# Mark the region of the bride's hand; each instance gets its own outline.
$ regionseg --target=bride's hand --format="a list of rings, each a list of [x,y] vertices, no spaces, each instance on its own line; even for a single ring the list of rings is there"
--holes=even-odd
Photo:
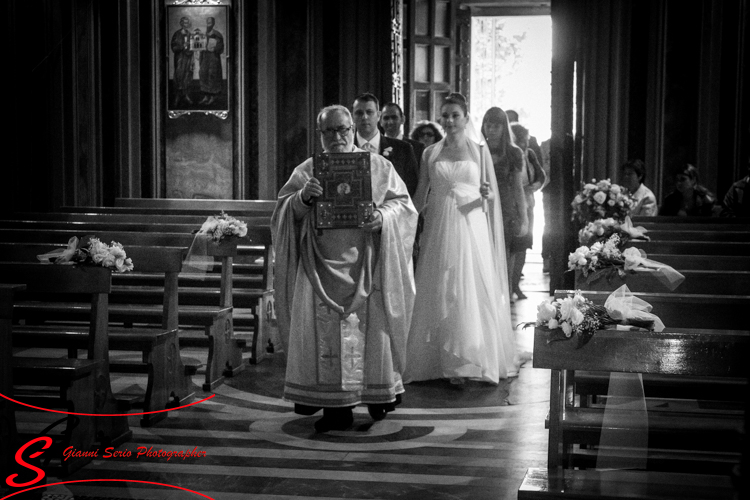
[[[487,199],[491,199],[493,196],[490,187],[490,183],[486,181],[481,184],[480,189],[480,193],[483,198]]]

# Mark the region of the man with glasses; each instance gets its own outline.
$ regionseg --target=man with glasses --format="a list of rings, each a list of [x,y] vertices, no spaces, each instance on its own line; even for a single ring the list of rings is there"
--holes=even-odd
[[[312,208],[316,197],[323,195],[323,187],[313,175],[313,158],[308,159],[296,168],[280,192],[271,223],[276,253],[275,301],[280,335],[287,357],[284,398],[295,403],[295,413],[311,416],[323,408],[323,417],[314,423],[317,432],[348,429],[353,423],[352,407],[366,403],[371,417],[378,422],[394,409],[404,391],[401,376],[404,367],[406,337],[410,325],[414,294],[411,258],[417,215],[405,185],[389,161],[374,153],[370,160],[372,199],[375,209],[371,218],[362,228],[316,229]],[[318,115],[317,124],[324,152],[346,153],[363,151],[355,146],[351,114],[346,107],[335,105],[324,108]]]
[[[409,144],[399,140],[386,137],[381,134],[378,127],[381,115],[378,99],[372,93],[364,93],[356,97],[353,106],[353,113],[356,126],[356,139],[355,144],[363,150],[382,155],[391,162],[406,185],[410,196],[413,196],[416,191],[418,180],[418,163],[413,149]]]

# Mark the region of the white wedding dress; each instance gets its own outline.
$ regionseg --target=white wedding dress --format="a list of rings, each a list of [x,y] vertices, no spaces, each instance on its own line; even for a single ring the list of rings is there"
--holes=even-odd
[[[479,147],[470,140],[471,161],[436,161],[442,149],[441,141],[428,157],[429,191],[424,212],[425,218],[416,273],[416,296],[407,348],[407,364],[403,378],[405,382],[446,378],[465,378],[498,384],[499,379],[516,376],[520,365],[515,345],[515,333],[511,324],[505,250],[499,201],[496,196],[489,201],[487,213],[481,209]],[[494,194],[498,193],[493,168],[488,168],[485,174]],[[487,152],[484,165],[493,165]]]

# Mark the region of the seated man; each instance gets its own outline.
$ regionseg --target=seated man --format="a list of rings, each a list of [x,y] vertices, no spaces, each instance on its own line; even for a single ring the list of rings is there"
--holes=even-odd
[[[417,220],[417,214],[404,184],[389,161],[376,153],[371,156],[372,198],[375,209],[369,222],[362,228],[316,230],[312,207],[316,197],[323,195],[323,187],[313,175],[313,159],[308,159],[296,168],[280,192],[271,223],[276,251],[276,300],[279,331],[287,356],[284,398],[295,403],[295,412],[309,416],[323,408],[323,417],[314,424],[318,432],[347,429],[353,422],[352,408],[359,403],[367,404],[370,415],[376,420],[384,419],[388,411],[392,411],[404,391],[401,376],[404,367],[406,338],[410,324],[415,290],[411,262],[411,254]],[[349,152],[362,151],[353,145],[354,135],[351,115],[345,107],[337,105],[323,108],[317,120],[324,152]]]

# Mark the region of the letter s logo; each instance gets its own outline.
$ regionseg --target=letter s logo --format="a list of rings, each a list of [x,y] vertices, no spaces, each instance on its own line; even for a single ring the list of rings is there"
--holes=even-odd
[[[29,441],[19,448],[15,455],[15,461],[20,465],[36,472],[37,476],[31,481],[23,483],[17,483],[13,480],[18,477],[18,474],[11,474],[6,480],[7,484],[12,487],[24,487],[32,485],[44,478],[45,472],[41,469],[25,462],[22,455],[28,447],[37,442],[42,441],[46,444],[42,445],[42,450],[44,450],[50,447],[53,441],[51,437],[43,436]],[[41,455],[43,451],[38,451],[30,455],[29,458],[35,458]]]

